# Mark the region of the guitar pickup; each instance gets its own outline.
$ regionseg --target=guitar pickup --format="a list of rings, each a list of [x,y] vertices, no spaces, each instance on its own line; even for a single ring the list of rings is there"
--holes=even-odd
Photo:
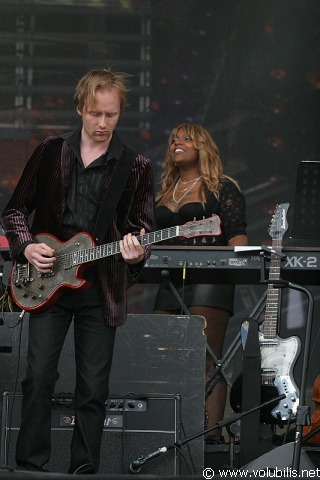
[[[52,270],[50,272],[46,273],[41,273],[39,274],[39,278],[49,278],[55,275],[53,267]]]

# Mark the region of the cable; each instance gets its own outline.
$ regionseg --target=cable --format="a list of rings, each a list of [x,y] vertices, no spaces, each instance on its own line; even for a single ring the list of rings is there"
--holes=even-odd
[[[182,279],[181,296],[181,309],[180,313],[181,315],[184,313],[182,305],[184,305],[184,300],[185,286],[186,274],[186,270],[187,262],[185,261],[183,266],[182,275]]]
[[[126,399],[132,396],[133,398],[137,398],[136,394],[132,392],[128,392],[124,395],[123,400],[123,408],[122,413],[123,411],[122,418],[122,473],[125,474],[126,472],[126,440],[125,417],[126,417],[125,413]]]
[[[72,475],[81,474],[95,474],[96,472],[94,465],[90,463],[86,463],[79,466],[72,474]]]
[[[180,447],[176,446],[177,449],[181,455],[184,461],[189,474],[196,474],[196,471],[192,457],[189,441],[186,445],[187,447],[188,453],[190,460],[192,468],[192,470],[190,467]],[[184,425],[181,421],[181,427],[183,432],[184,438],[187,438],[184,426]]]

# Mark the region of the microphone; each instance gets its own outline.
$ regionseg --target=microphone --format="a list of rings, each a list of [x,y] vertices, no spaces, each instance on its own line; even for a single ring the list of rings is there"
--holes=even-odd
[[[139,473],[141,469],[142,465],[143,465],[154,458],[155,458],[163,453],[167,452],[168,448],[166,447],[162,447],[160,448],[154,452],[149,454],[145,457],[142,456],[135,460],[131,463],[129,468],[132,473]]]

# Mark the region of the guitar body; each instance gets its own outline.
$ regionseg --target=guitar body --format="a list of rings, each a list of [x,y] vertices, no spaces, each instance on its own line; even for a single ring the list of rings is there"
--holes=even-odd
[[[281,424],[291,419],[294,420],[296,416],[299,403],[299,394],[298,389],[293,379],[293,370],[301,349],[300,339],[294,336],[284,339],[278,337],[268,340],[264,338],[263,334],[259,333],[259,340],[261,355],[261,403],[264,403],[285,393],[286,397],[273,405],[261,409],[261,413],[260,418],[262,423],[275,424]],[[233,410],[237,413],[241,411],[242,399],[242,375],[240,375],[233,384],[230,394],[230,403]]]
[[[293,379],[293,369],[300,352],[300,338],[293,336],[283,340],[278,336],[274,339],[265,339],[263,335],[259,333],[259,340],[261,352],[261,364],[262,402],[270,400],[276,396],[285,394],[286,398],[282,399],[274,408],[273,406],[270,413],[265,414],[265,423],[282,422],[287,421],[296,417],[297,410],[299,403],[299,396],[298,389]]]
[[[61,242],[55,237],[49,234],[41,234],[35,237],[37,243],[45,243],[55,251],[56,260],[52,273],[45,274],[39,273],[33,265],[29,263],[23,264],[15,264],[12,270],[10,282],[11,292],[13,298],[18,307],[29,312],[41,312],[52,306],[65,290],[69,288],[74,289],[86,289],[90,284],[85,280],[81,278],[81,274],[90,264],[89,262],[85,264],[74,264],[73,260],[75,253],[80,249],[84,251],[93,247],[94,243],[93,238],[88,233],[79,233],[66,242]]]

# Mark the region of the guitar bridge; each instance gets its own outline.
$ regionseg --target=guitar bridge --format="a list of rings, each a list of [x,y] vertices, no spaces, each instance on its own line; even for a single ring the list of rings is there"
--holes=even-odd
[[[30,265],[29,263],[27,264],[17,264],[16,267],[13,272],[12,276],[12,280],[13,284],[19,288],[21,288],[23,284],[24,285],[33,281],[30,274]]]

